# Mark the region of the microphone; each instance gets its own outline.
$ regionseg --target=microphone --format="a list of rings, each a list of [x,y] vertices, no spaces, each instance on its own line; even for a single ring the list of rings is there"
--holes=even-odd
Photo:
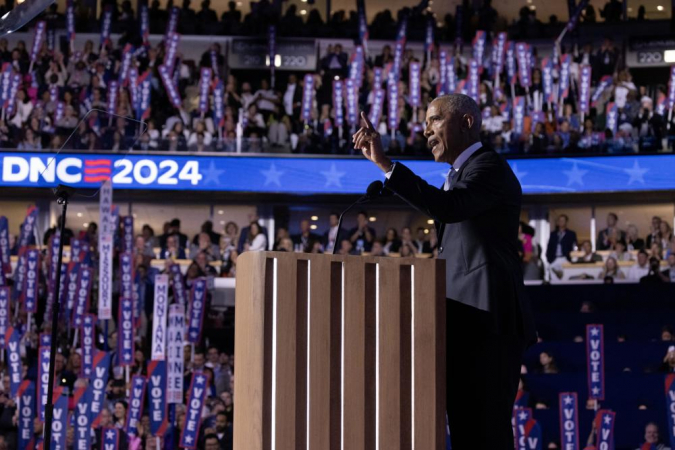
[[[4,36],[13,32],[21,28],[35,17],[41,13],[56,0],[25,0],[25,1],[17,5],[10,11],[0,18],[0,36]]]
[[[339,239],[340,233],[342,226],[343,216],[355,206],[355,205],[360,204],[367,203],[375,198],[380,196],[384,196],[393,195],[393,193],[389,194],[383,192],[383,184],[381,180],[376,180],[369,184],[366,193],[348,207],[340,214],[338,222],[338,226],[336,236],[336,241],[334,245],[332,254],[336,254],[336,251],[339,244]]]

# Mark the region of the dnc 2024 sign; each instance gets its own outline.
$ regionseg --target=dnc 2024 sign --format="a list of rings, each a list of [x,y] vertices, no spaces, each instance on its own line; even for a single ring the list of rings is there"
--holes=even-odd
[[[276,157],[209,155],[143,154],[64,153],[60,154],[7,152],[0,154],[0,187],[51,187],[60,183],[79,188],[97,189],[106,178],[111,177],[114,187],[120,189],[252,192],[296,194],[362,194],[371,181],[384,178],[382,172],[363,158]],[[511,167],[518,178],[525,194],[608,192],[675,189],[675,155],[529,159],[509,160]],[[402,161],[428,182],[436,186],[442,185],[449,166],[428,161]]]

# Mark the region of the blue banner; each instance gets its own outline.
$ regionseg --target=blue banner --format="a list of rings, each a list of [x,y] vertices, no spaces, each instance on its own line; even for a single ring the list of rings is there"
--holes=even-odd
[[[18,420],[18,440],[20,449],[33,449],[35,444],[34,433],[34,420],[36,416],[36,396],[35,383],[28,380],[24,380],[19,387],[18,394],[19,399],[18,406],[19,411]]]
[[[302,106],[301,113],[301,119],[307,123],[311,118],[311,112],[313,107],[314,91],[314,79],[312,74],[306,74],[304,78],[303,96],[301,106]]]
[[[614,439],[614,432],[615,412],[608,410],[601,410],[597,412],[596,423],[597,436],[596,445],[596,449],[601,450],[614,450],[615,446]]]
[[[103,410],[106,398],[106,388],[108,379],[110,364],[110,354],[103,351],[96,351],[94,357],[90,381],[91,391],[91,407],[90,414],[93,428],[98,428],[100,423],[102,410]]]
[[[75,390],[73,398],[75,405],[74,417],[75,425],[75,449],[87,449],[91,448],[91,417],[90,413],[91,399],[91,389],[88,387],[80,387]]]
[[[439,53],[439,81],[436,86],[437,95],[444,95],[449,93],[447,80],[448,78],[448,56],[446,51],[442,50]]]
[[[582,65],[581,67],[579,87],[579,112],[587,114],[590,112],[590,100],[591,78],[591,65]]]
[[[603,325],[592,324],[588,324],[586,333],[587,353],[587,371],[589,398],[600,400],[604,400],[605,395],[604,370],[604,352]]]
[[[68,397],[67,388],[60,386],[54,388],[53,395],[53,410],[52,433],[51,450],[66,450],[66,442],[68,411]]]
[[[65,289],[61,291],[61,301],[62,303],[61,316],[70,319],[74,307],[78,289],[78,276],[80,264],[71,262],[68,265],[67,277],[66,278]]]
[[[187,294],[185,286],[184,277],[182,273],[179,265],[174,263],[169,266],[169,270],[171,279],[171,285],[174,296],[175,302],[182,304],[187,304]]]
[[[16,398],[22,379],[22,366],[19,346],[21,340],[21,336],[18,330],[10,326],[7,330],[4,336],[5,346],[7,353],[7,365],[9,370],[10,382],[10,392],[12,398]]]
[[[187,338],[188,342],[196,344],[200,341],[205,311],[206,297],[206,279],[202,277],[195,280],[190,295],[191,296],[190,301]]]
[[[149,416],[150,420],[150,431],[153,436],[163,436],[166,432],[168,428],[166,394],[167,366],[165,361],[149,361],[147,367]]]
[[[188,401],[184,426],[181,435],[179,443],[180,447],[193,449],[197,448],[203,404],[206,397],[207,385],[207,377],[201,372],[197,371],[193,373],[192,379],[188,393]]]
[[[578,401],[576,392],[565,392],[559,394],[560,433],[561,448],[568,450],[581,450],[579,443]]]
[[[469,62],[467,82],[468,86],[468,94],[476,103],[480,102],[479,94],[480,76],[480,62],[475,59],[471,59]]]
[[[39,418],[43,423],[45,420],[45,406],[48,400],[49,373],[50,367],[50,347],[40,346],[38,352],[38,381],[37,385],[38,391],[38,406]]]
[[[472,51],[473,59],[482,67],[483,63],[485,47],[486,43],[486,32],[483,30],[477,30],[474,38],[472,44]]]
[[[202,67],[200,74],[199,91],[199,96],[198,111],[202,113],[208,112],[209,108],[209,96],[211,85],[212,73],[212,69],[206,67]]]
[[[78,328],[82,325],[82,320],[83,316],[89,309],[90,293],[93,275],[92,270],[86,267],[82,267],[78,278],[77,285],[76,297],[72,314],[72,326]]]
[[[10,305],[11,295],[10,287],[6,286],[0,286],[0,350],[5,348],[5,338],[7,331],[10,327],[11,321],[11,309]]]
[[[102,435],[103,441],[103,445],[102,450],[115,450],[119,449],[119,430],[116,428],[103,428]]]
[[[9,243],[9,232],[8,219],[4,216],[0,216],[0,272],[4,273],[2,275],[11,273],[11,263],[10,256],[11,258]]]
[[[39,21],[36,25],[34,32],[34,37],[30,55],[30,61],[35,62],[43,42],[45,38],[46,30],[46,21]]]
[[[22,225],[18,244],[19,248],[25,247],[32,244],[34,241],[34,230],[38,214],[38,208],[34,206],[30,206],[28,210],[26,216]]]
[[[344,121],[344,112],[343,107],[344,91],[343,87],[344,87],[342,80],[333,80],[333,93],[332,97],[333,101],[333,108],[335,117],[335,126],[339,128],[343,127]]]
[[[532,417],[532,412],[531,408],[516,408],[514,411],[515,433],[514,434],[516,450],[528,450],[527,439],[527,429],[531,424],[533,420]]]
[[[24,282],[24,286],[22,292],[22,296],[25,303],[25,308],[28,313],[36,313],[37,311],[40,263],[40,257],[39,250],[35,249],[31,249],[26,252],[26,269]]]
[[[569,94],[569,84],[571,56],[569,54],[565,54],[561,56],[561,65],[559,81],[558,86],[558,101],[561,105],[563,101]],[[559,109],[562,111],[562,108]]]
[[[421,70],[421,66],[419,62],[410,62],[409,67],[409,79],[410,105],[415,108],[421,106],[421,91],[420,84]]]
[[[104,10],[101,19],[100,47],[103,47],[110,43],[110,39],[112,16],[112,11],[111,6],[107,5]]]
[[[387,98],[388,110],[387,115],[388,123],[388,127],[390,130],[394,130],[398,129],[399,125],[399,117],[398,98],[399,94],[398,87],[398,82],[390,78],[390,79],[387,85]]]
[[[665,390],[667,410],[668,426],[668,441],[673,449],[675,446],[675,374],[668,374],[665,378]]]
[[[518,65],[518,74],[521,87],[529,87],[531,83],[530,64],[528,47],[526,43],[520,42],[516,44],[516,54]]]
[[[136,375],[132,377],[131,384],[131,393],[129,401],[127,416],[125,427],[127,435],[138,436],[138,424],[142,415],[145,393],[146,378],[142,376]]]
[[[134,314],[132,301],[134,297],[120,297],[118,311],[118,342],[117,353],[118,359],[117,363],[122,366],[131,366],[134,362]]]
[[[375,89],[373,92],[373,102],[371,106],[370,112],[368,116],[369,121],[371,122],[376,129],[379,127],[380,120],[383,110],[384,101],[385,95],[385,91],[382,89]]]
[[[182,102],[181,98],[176,85],[175,85],[170,73],[171,69],[165,65],[160,65],[158,69],[160,77],[170,101],[173,106],[178,109],[181,108]]]
[[[82,351],[81,376],[87,379],[91,379],[91,375],[93,371],[95,344],[95,339],[96,335],[95,331],[96,321],[97,319],[95,314],[84,314],[82,322],[82,334],[81,349]]]

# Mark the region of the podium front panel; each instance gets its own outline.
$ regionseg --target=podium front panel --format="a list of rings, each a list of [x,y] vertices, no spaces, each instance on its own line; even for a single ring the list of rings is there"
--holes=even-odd
[[[445,445],[445,283],[444,261],[415,258],[384,258],[274,252],[246,252],[238,258],[235,322],[235,352],[237,360],[235,391],[234,448],[250,450],[372,450],[443,449]]]

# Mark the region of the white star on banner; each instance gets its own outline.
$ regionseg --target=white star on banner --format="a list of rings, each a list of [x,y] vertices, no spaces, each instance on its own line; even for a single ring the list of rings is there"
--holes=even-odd
[[[528,417],[526,413],[524,412],[519,413],[519,416],[518,416],[521,421],[525,421],[527,418]]]
[[[565,405],[572,404],[573,402],[573,397],[571,396],[566,396],[565,395],[564,400]]]
[[[583,176],[589,171],[585,170],[580,170],[578,167],[577,162],[574,161],[572,170],[566,170],[562,172],[568,177],[567,187],[576,183],[582,186],[584,185]]]
[[[276,184],[277,186],[281,187],[280,177],[286,172],[276,170],[276,164],[272,163],[269,170],[261,170],[260,172],[264,175],[266,179],[264,185],[266,186],[272,183]]]
[[[114,431],[110,430],[109,429],[106,433],[107,440],[108,439],[113,439],[115,435]]]
[[[590,331],[591,335],[594,336],[599,336],[600,330],[597,328],[591,328]]]
[[[321,171],[320,173],[326,178],[326,182],[325,187],[330,187],[328,186],[334,185],[337,187],[342,188],[341,179],[347,172],[338,172],[334,163],[331,163],[330,171]]]
[[[186,443],[191,444],[193,439],[190,435],[186,435],[188,436],[185,436],[185,439]]]
[[[198,376],[196,379],[196,384],[201,385],[205,383],[205,377],[201,376]]]
[[[219,177],[226,171],[216,169],[213,160],[210,163],[208,168],[203,172],[204,176],[204,184],[212,183],[219,184],[220,182]]]
[[[598,387],[594,387],[593,386],[592,391],[594,395],[598,395],[600,393],[600,389]]]
[[[648,169],[642,169],[639,165],[638,161],[634,160],[633,168],[629,169],[623,169],[625,173],[629,175],[628,185],[630,185],[634,182],[638,182],[644,185],[644,174],[650,170]]]
[[[607,425],[611,424],[612,417],[608,415],[604,417],[604,421]]]
[[[517,178],[520,183],[522,183],[522,179],[529,173],[527,172],[519,172],[517,166],[517,164],[513,164],[512,170],[514,174]]]

